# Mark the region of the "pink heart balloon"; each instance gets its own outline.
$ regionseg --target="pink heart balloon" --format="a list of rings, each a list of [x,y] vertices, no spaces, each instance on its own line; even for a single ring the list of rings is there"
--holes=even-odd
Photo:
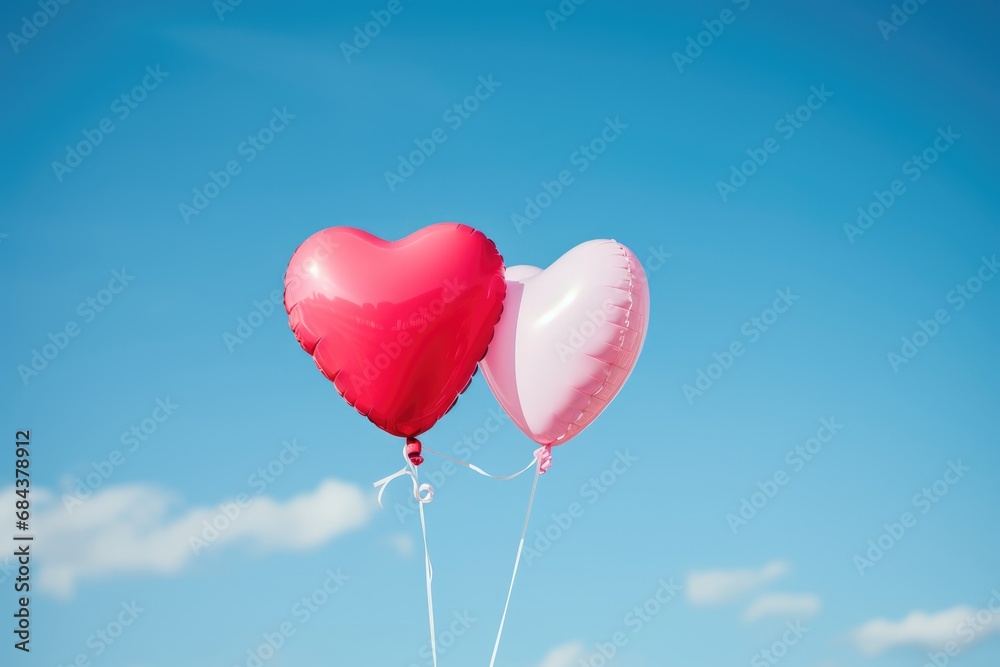
[[[646,275],[636,256],[627,247],[612,240],[593,240],[573,248],[545,270],[529,266],[516,266],[506,269],[507,292],[503,312],[488,351],[480,365],[490,389],[513,422],[534,441],[545,446],[563,444],[581,432],[610,404],[635,366],[647,331],[650,302]]]

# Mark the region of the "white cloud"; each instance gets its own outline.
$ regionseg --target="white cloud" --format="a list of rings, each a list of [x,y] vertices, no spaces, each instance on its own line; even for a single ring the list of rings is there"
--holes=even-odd
[[[748,606],[744,613],[744,621],[754,621],[766,616],[779,616],[786,619],[803,618],[815,615],[819,611],[821,604],[819,597],[812,594],[783,594],[778,593],[760,595]]]
[[[547,654],[538,667],[575,667],[586,655],[582,642],[571,642],[557,647],[553,649]]]
[[[873,619],[853,632],[853,638],[859,650],[866,655],[875,655],[895,646],[914,646],[930,650],[942,650],[950,641],[962,647],[1000,630],[1000,620],[996,614],[986,609],[977,610],[965,605],[960,605],[932,614],[921,611],[912,612],[900,621],[895,622],[884,619]]]
[[[302,550],[313,548],[367,523],[374,511],[374,500],[357,486],[328,478],[313,491],[280,502],[266,496],[254,496],[242,507],[229,500],[216,507],[196,507],[181,511],[179,497],[158,487],[141,484],[106,486],[69,513],[53,494],[39,487],[32,488],[32,531],[46,547],[37,553],[39,588],[60,597],[70,597],[80,580],[105,577],[126,572],[149,572],[163,574],[178,572],[200,553],[234,543],[259,551]],[[12,506],[13,489],[9,487],[0,492],[0,506]]]
[[[749,568],[726,570],[722,569],[692,572],[687,577],[685,588],[688,600],[693,604],[706,606],[724,604],[733,600],[787,574],[790,568],[785,561],[775,560],[758,569]]]

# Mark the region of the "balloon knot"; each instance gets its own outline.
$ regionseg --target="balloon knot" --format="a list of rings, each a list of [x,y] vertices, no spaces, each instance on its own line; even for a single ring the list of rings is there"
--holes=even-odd
[[[406,439],[404,451],[407,460],[415,466],[419,466],[423,463],[424,459],[421,454],[422,448],[420,441],[415,438],[410,437]]]
[[[544,445],[535,450],[534,455],[538,463],[539,474],[545,474],[552,464],[551,445]]]

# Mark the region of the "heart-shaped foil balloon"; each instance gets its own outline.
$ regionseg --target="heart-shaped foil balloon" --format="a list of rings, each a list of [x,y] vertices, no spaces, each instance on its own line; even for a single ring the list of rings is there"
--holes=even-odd
[[[573,248],[545,270],[529,266],[516,266],[506,269],[507,293],[503,313],[488,352],[481,364],[486,381],[503,409],[525,434],[541,445],[562,445],[585,429],[612,401],[635,366],[647,330],[650,302],[646,275],[636,256],[626,247],[612,240],[593,240]]]
[[[414,437],[429,429],[448,411],[469,383],[490,342],[502,308],[505,290],[503,261],[494,244],[483,233],[458,223],[440,223],[424,228],[397,242],[388,242],[355,228],[337,227],[317,232],[295,251],[285,276],[285,304],[291,327],[302,348],[312,356],[318,368],[350,405],[380,428],[395,436]]]

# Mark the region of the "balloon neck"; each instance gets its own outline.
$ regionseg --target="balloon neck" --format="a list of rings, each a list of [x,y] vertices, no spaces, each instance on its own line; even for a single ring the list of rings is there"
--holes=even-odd
[[[423,463],[424,459],[421,454],[422,448],[420,441],[415,438],[407,437],[404,451],[407,458],[414,466],[418,466]]]
[[[552,464],[552,445],[543,445],[535,450],[534,454],[538,467],[538,472],[541,476],[548,471]]]

